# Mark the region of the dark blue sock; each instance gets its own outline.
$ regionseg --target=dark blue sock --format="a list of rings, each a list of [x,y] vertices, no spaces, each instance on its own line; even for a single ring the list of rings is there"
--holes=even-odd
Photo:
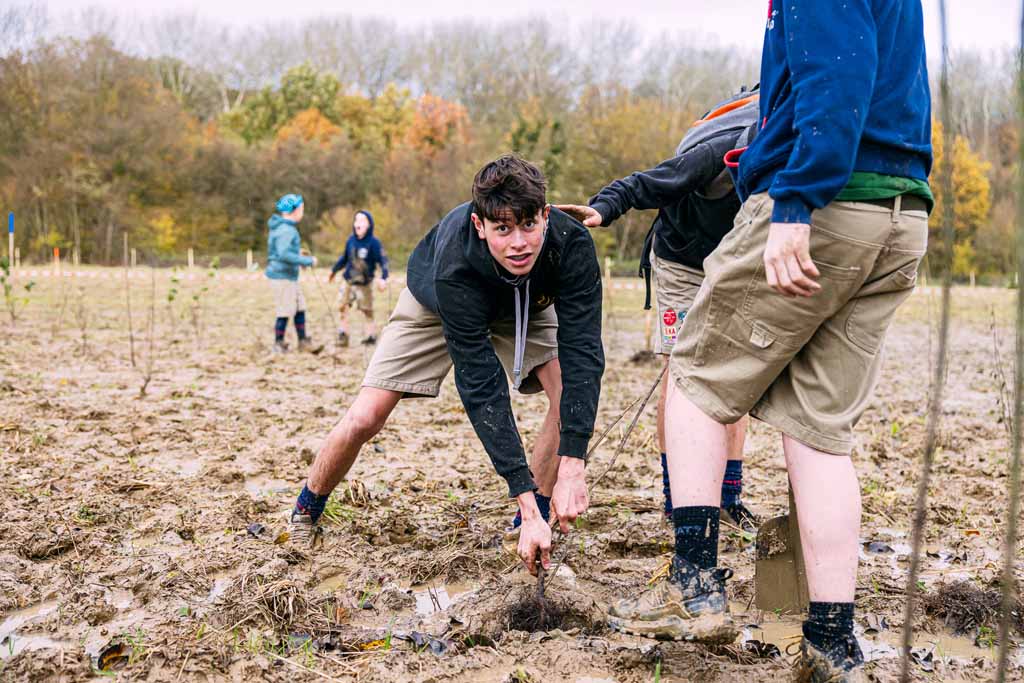
[[[301,513],[309,514],[314,524],[318,521],[324,510],[328,501],[329,495],[318,495],[309,490],[305,484],[296,502],[295,511]]]
[[[284,340],[285,332],[287,327],[288,317],[278,317],[275,322],[275,341],[280,342]]]
[[[703,569],[710,569],[717,565],[719,526],[719,508],[707,506],[676,507],[672,512],[672,517],[675,535],[675,555]]]
[[[742,468],[743,462],[740,460],[728,460],[722,486],[722,500],[721,505],[724,509],[739,504],[742,491]]]
[[[550,504],[551,498],[536,491],[534,493],[536,502],[541,515],[545,522],[550,521]],[[521,510],[517,509],[516,515],[513,521],[513,528],[517,528],[521,526],[522,520],[522,515]]]
[[[302,340],[306,338],[305,321],[305,311],[298,311],[294,317],[294,322],[298,338],[298,339]]]
[[[539,511],[543,519],[548,523],[550,516],[550,506],[551,498],[535,491],[535,497]]]
[[[666,516],[670,516],[672,513],[671,492],[669,475],[667,463],[667,455],[663,452],[661,456],[662,477],[664,501],[664,512]]]

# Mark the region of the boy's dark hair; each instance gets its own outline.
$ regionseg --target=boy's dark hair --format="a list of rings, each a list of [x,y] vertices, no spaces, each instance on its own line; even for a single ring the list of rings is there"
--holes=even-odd
[[[477,214],[492,221],[508,220],[510,211],[517,223],[533,217],[546,206],[546,180],[541,170],[533,164],[513,154],[505,154],[482,167],[475,176],[472,190],[474,210]]]

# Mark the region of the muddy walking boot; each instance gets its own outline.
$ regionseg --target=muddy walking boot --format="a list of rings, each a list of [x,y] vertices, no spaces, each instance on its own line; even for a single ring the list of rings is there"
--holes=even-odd
[[[736,639],[738,632],[728,612],[725,581],[732,577],[732,570],[723,568],[703,569],[679,557],[673,557],[668,579],[642,593],[639,597],[620,601],[609,609],[608,623],[614,630],[657,639],[694,641],[709,644],[727,644]]]
[[[302,552],[313,549],[323,542],[321,527],[312,521],[312,517],[308,514],[293,510],[288,515],[288,523],[287,527],[288,537],[287,542],[289,546],[298,551]]]
[[[741,502],[737,502],[732,505],[723,505],[720,512],[720,519],[725,522],[750,533],[756,533],[760,523],[759,518],[752,512]]]
[[[287,343],[283,341],[275,341],[275,342],[272,348],[272,353],[277,354],[284,354],[288,352],[289,348]]]
[[[307,352],[317,356],[323,349],[323,345],[316,345],[309,336],[298,341],[298,350],[300,353]]]
[[[799,683],[860,683],[866,680],[863,670],[863,654],[854,636],[851,634],[836,642],[826,651],[820,649],[806,639],[802,640],[795,670],[795,680]]]
[[[346,332],[342,331],[338,333],[337,343],[338,347],[349,347],[349,337]]]
[[[364,345],[369,346],[375,345],[377,341],[377,337],[374,335],[369,335],[360,342]]]

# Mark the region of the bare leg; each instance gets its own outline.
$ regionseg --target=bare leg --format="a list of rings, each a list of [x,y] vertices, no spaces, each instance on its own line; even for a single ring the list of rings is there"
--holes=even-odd
[[[744,460],[744,448],[747,429],[749,422],[749,416],[745,415],[735,423],[726,425],[727,433],[727,451],[729,460]]]
[[[666,453],[665,418],[666,400],[668,391],[669,377],[669,372],[666,371],[662,379],[659,398],[657,406],[657,417],[656,421],[657,427],[657,439],[659,447],[661,453]],[[666,356],[666,365],[670,362]]]
[[[362,445],[378,433],[401,398],[402,393],[370,387],[363,387],[341,421],[332,429],[309,470],[307,484],[309,490],[318,495],[328,495],[345,476],[355,461]]]
[[[373,313],[364,311],[365,316],[367,321],[365,326],[366,332],[366,336],[374,336],[377,334],[376,325],[373,317]]]
[[[816,450],[785,435],[783,444],[799,517],[801,538],[811,602],[854,602],[858,560],[858,540],[861,518],[861,502],[858,479],[850,457],[827,454]]]
[[[666,404],[665,421],[666,441],[673,507],[709,506],[720,507],[722,482],[725,470],[729,443],[727,427],[709,417],[680,391],[674,381],[669,381]]]
[[[340,310],[340,316],[339,333],[347,333],[349,329],[349,307],[346,306]]]
[[[560,437],[560,402],[562,386],[560,363],[555,358],[534,370],[548,398],[549,406],[532,452],[531,469],[540,493],[550,497],[557,478],[559,463],[557,451]]]

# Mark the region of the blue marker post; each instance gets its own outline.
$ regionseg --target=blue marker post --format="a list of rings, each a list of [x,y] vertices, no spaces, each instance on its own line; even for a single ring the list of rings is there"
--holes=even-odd
[[[14,242],[15,220],[15,216],[14,212],[9,212],[8,221],[8,266],[13,271],[15,263],[14,254]]]

